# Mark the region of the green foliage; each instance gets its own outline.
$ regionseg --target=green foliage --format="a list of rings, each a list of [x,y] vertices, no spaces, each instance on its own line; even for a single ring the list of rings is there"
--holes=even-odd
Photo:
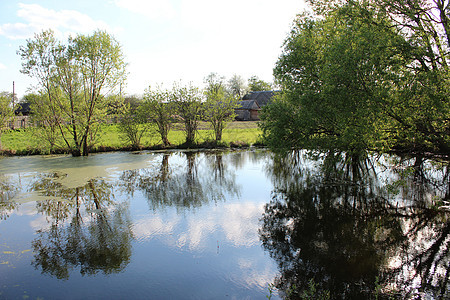
[[[160,86],[153,90],[149,87],[146,91],[144,95],[144,110],[149,120],[157,125],[157,131],[160,135],[163,146],[166,147],[170,145],[168,137],[171,126],[173,122],[173,117],[175,105],[171,102],[169,102],[170,97],[170,91],[161,89]]]
[[[243,78],[240,76],[236,74],[235,74],[228,80],[228,84],[227,89],[229,93],[235,96],[239,99],[243,97],[246,93],[248,89]]]
[[[141,149],[141,140],[145,134],[152,134],[153,128],[148,121],[148,116],[144,105],[137,106],[133,107],[130,103],[124,103],[120,116],[119,129],[122,137],[125,142],[131,144],[132,149]]]
[[[12,104],[12,95],[6,92],[1,92],[0,95],[0,150],[2,150],[2,146],[1,139],[3,130],[7,127],[8,123],[13,120],[14,114],[14,108]]]
[[[260,79],[256,76],[253,76],[248,79],[249,84],[249,90],[252,91],[268,91],[272,90],[272,85]]]
[[[331,298],[330,296],[330,292],[326,290],[318,290],[313,278],[308,283],[309,289],[302,292],[300,296],[301,299],[306,300],[312,299],[319,300],[327,300]]]
[[[217,143],[222,140],[222,133],[227,124],[232,121],[235,117],[235,109],[238,105],[238,97],[232,94],[227,93],[224,85],[220,82],[215,82],[212,77],[211,80],[207,81],[208,85],[205,92],[206,100],[204,104],[204,119],[211,124],[212,129],[213,128],[215,136],[215,142]]]
[[[198,88],[191,85],[191,84],[183,86],[179,84],[174,84],[173,88],[170,94],[170,101],[174,106],[177,114],[181,119],[184,125],[184,131],[186,138],[185,144],[190,145],[195,144],[195,139],[198,125],[202,115],[202,109],[201,94]]]
[[[52,113],[50,104],[48,98],[44,93],[36,94],[31,93],[24,96],[25,101],[30,102],[30,108],[33,113],[31,117],[32,122],[37,126],[36,134],[38,139],[47,144],[50,153],[56,148],[60,148],[62,145],[59,144],[59,136],[60,134],[58,125],[59,123],[58,119],[58,115]],[[42,148],[46,146],[41,145]]]
[[[21,46],[18,52],[22,59],[22,72],[38,80],[42,96],[39,103],[41,109],[35,110],[36,118],[46,124],[55,124],[46,128],[52,130],[57,129],[67,147],[74,156],[88,155],[90,149],[98,139],[99,126],[106,116],[108,105],[107,98],[103,94],[114,94],[115,90],[125,79],[125,66],[124,59],[120,44],[110,35],[103,31],[96,31],[91,36],[79,35],[74,38],[70,37],[67,45],[62,44],[56,40],[52,31],[43,31],[32,39],[27,40],[26,46]]]
[[[442,49],[449,48],[448,39],[435,28],[444,25],[429,18],[431,8],[422,3],[407,4],[403,1],[361,1],[310,1],[318,16],[303,14],[297,18],[274,70],[277,83],[281,85],[283,92],[273,105],[266,108],[262,116],[262,125],[265,141],[273,148],[285,149],[291,147],[313,149],[341,150],[359,153],[366,150],[388,151],[394,149],[418,152],[449,153],[450,138],[448,78],[447,55]],[[404,31],[403,23],[397,20],[405,20],[408,29]],[[418,16],[424,19],[416,20],[410,16]],[[447,20],[448,15],[441,15],[442,20]]]

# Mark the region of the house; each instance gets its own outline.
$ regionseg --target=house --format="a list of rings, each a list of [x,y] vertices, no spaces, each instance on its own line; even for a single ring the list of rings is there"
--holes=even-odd
[[[278,92],[274,91],[256,91],[258,92],[253,92],[246,94],[238,104],[239,106],[235,111],[236,116],[236,120],[241,121],[250,121],[259,120],[259,114],[262,108],[267,105],[271,103],[273,96]]]
[[[254,100],[242,100],[238,102],[238,108],[235,109],[236,119],[236,120],[241,121],[252,121],[259,120],[259,112],[261,109],[257,102]]]
[[[25,116],[29,116],[31,112],[31,107],[29,102],[23,102],[18,104],[19,107],[15,110],[15,115],[18,116],[18,115]]]
[[[14,120],[10,122],[9,126],[11,129],[24,128],[31,126],[30,121],[31,108],[29,102],[21,102],[23,103],[19,103],[18,108],[14,111],[15,115]]]
[[[255,92],[251,92],[245,95],[242,100],[255,100],[261,108],[271,103],[273,96],[278,92],[276,91],[257,91]]]

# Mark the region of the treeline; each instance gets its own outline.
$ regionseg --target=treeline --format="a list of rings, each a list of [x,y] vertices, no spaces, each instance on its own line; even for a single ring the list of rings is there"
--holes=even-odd
[[[449,82],[450,18],[448,1],[406,1],[400,0],[348,1],[317,1],[309,0],[313,12],[300,14],[295,21],[274,70],[276,80],[283,92],[275,102],[264,110],[262,126],[265,142],[275,149],[299,148],[317,150],[348,151],[356,154],[370,150],[385,152],[399,152],[436,155],[450,157],[450,87]]]
[[[135,101],[127,101],[121,91],[126,79],[126,66],[121,46],[111,35],[103,31],[97,31],[90,35],[79,35],[69,38],[66,44],[57,40],[52,31],[48,30],[35,35],[33,39],[28,39],[26,45],[20,47],[18,53],[22,60],[22,72],[37,80],[36,92],[25,96],[23,100],[31,104],[33,122],[41,125],[41,140],[47,143],[51,153],[56,148],[65,148],[74,156],[87,156],[100,135],[100,128],[113,114],[119,121],[120,131],[132,148],[136,149],[140,147],[142,137],[155,127],[161,138],[162,147],[170,146],[168,134],[174,122],[182,123],[186,139],[185,145],[194,145],[198,126],[200,120],[209,122],[214,132],[215,144],[222,140],[222,132],[228,122],[234,119],[234,111],[238,104],[238,100],[249,90],[257,91],[271,89],[271,85],[253,75],[248,81],[248,86],[240,76],[234,75],[227,83],[224,77],[212,73],[205,78],[206,87],[201,89],[190,84],[175,83],[171,89],[156,87],[147,89],[143,97]],[[10,118],[12,108],[7,97],[2,96],[0,104],[6,104],[7,115],[0,113],[2,117]],[[3,129],[6,120],[0,120]]]

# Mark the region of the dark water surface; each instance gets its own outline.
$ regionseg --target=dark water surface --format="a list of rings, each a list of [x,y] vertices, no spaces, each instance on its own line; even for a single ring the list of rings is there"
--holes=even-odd
[[[372,298],[425,298],[436,299],[449,297],[450,226],[448,209],[449,193],[449,171],[447,166],[417,159],[401,160],[397,158],[377,157],[361,160],[340,155],[331,155],[312,158],[301,153],[293,153],[281,158],[263,150],[228,152],[153,152],[96,154],[86,158],[73,158],[69,156],[47,156],[0,158],[0,299],[56,299],[264,299],[272,293],[272,299],[283,297],[299,298],[306,296],[353,299]]]

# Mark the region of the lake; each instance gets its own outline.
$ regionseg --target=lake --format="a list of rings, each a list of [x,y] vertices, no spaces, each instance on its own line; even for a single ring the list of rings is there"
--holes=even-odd
[[[304,152],[294,152],[281,157],[263,149],[238,151],[187,151],[107,153],[75,158],[68,156],[41,156],[0,158],[0,298],[63,299],[259,299],[298,298],[309,296],[329,298],[444,298],[449,296],[449,256],[450,228],[448,208],[449,194],[449,170],[446,165],[427,161],[420,158],[408,159],[382,156],[359,159],[342,155],[308,155]]]

